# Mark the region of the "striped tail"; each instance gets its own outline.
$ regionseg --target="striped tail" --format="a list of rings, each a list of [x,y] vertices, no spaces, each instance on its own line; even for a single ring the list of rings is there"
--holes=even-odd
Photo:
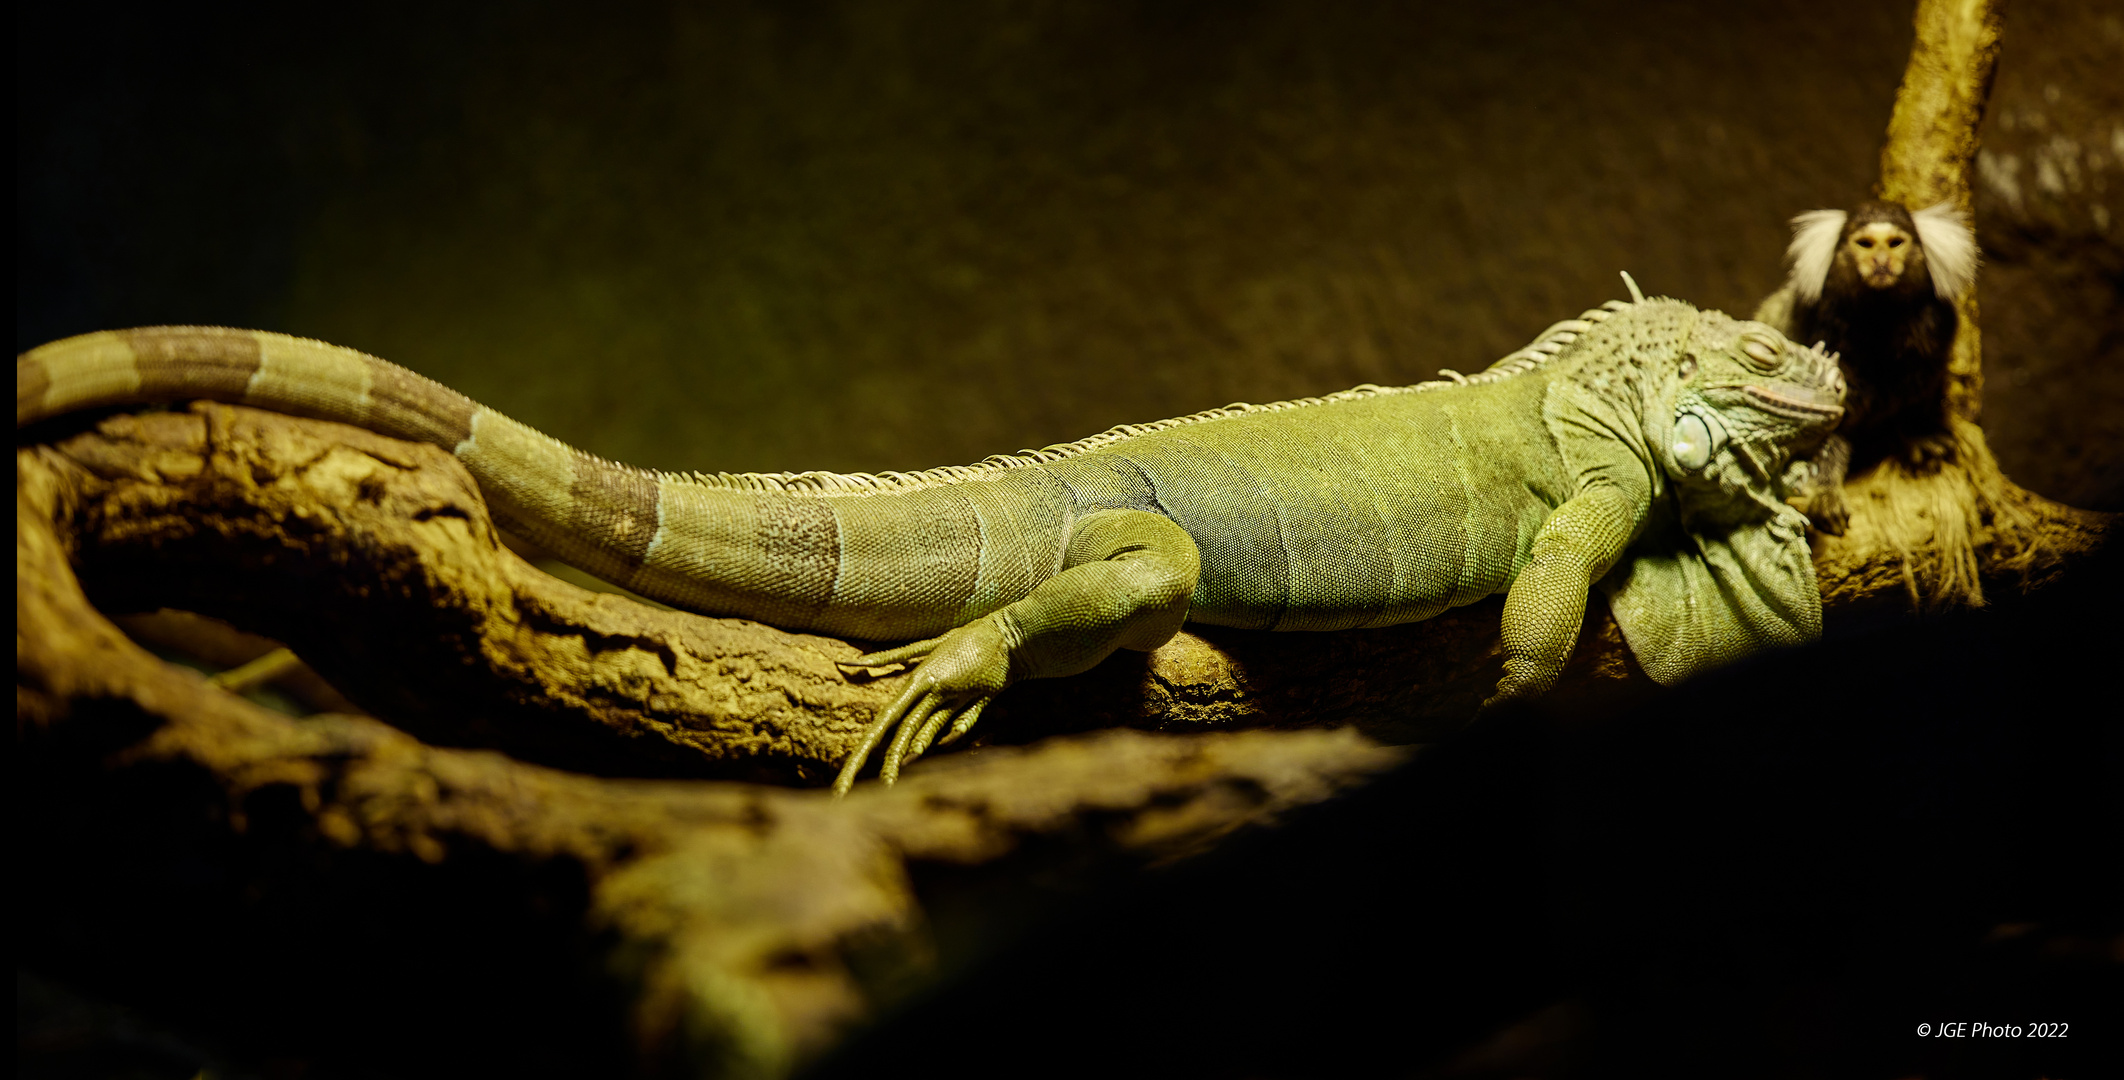
[[[479,483],[499,524],[597,576],[687,610],[757,619],[776,626],[879,640],[933,636],[1018,599],[1059,569],[1069,513],[1067,491],[1040,470],[1020,470],[959,482],[808,491],[781,478],[677,476],[621,465],[575,449],[411,371],[352,349],[267,332],[195,327],[161,327],[83,335],[52,343],[17,356],[18,427],[79,409],[209,399],[353,424],[382,434],[437,445],[457,455]]]

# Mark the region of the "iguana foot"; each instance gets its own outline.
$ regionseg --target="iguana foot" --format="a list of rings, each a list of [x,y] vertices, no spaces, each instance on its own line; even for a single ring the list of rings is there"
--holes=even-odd
[[[899,771],[934,744],[948,744],[968,733],[991,700],[1010,683],[1010,638],[999,615],[988,616],[938,637],[842,662],[845,667],[878,668],[919,661],[901,695],[877,716],[847,760],[833,787],[836,797],[847,794],[870,755],[888,733],[898,729],[881,762],[880,777],[888,786],[896,781]],[[948,723],[951,730],[938,739]]]
[[[1494,719],[1501,712],[1507,712],[1540,699],[1544,695],[1537,691],[1507,689],[1502,683],[1497,692],[1483,700],[1475,711],[1473,720],[1478,723]]]

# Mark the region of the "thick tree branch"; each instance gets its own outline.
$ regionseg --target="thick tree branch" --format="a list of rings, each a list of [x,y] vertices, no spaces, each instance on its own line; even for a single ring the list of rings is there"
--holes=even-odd
[[[208,614],[284,642],[363,707],[433,742],[494,747],[575,770],[655,775],[758,774],[798,780],[829,773],[882,697],[885,686],[848,682],[832,662],[856,654],[844,642],[772,631],[743,621],[702,619],[576,588],[535,570],[500,546],[475,487],[446,452],[338,425],[307,423],[256,411],[203,405],[195,411],[118,417],[36,456],[26,467],[50,471],[63,496],[60,520],[91,592],[107,611],[178,609]]]
[[[141,650],[92,608],[67,564],[71,541],[51,523],[84,514],[110,531],[136,520],[83,505],[79,461],[43,447],[17,455],[18,828],[42,928],[25,943],[26,958],[93,966],[106,952],[126,980],[188,987],[174,1008],[207,984],[233,996],[264,1025],[368,1023],[387,1033],[432,996],[464,1040],[505,1034],[475,1026],[484,1001],[522,1054],[548,1053],[559,1034],[597,1027],[595,1014],[554,1015],[583,1005],[523,973],[611,987],[623,1007],[618,1052],[653,1070],[729,1076],[778,1076],[832,1043],[906,982],[924,980],[931,948],[908,882],[909,862],[989,864],[1037,837],[1066,837],[1081,870],[1170,858],[1329,794],[1401,759],[1350,732],[1258,732],[1171,738],[1126,731],[954,757],[836,804],[822,793],[748,784],[615,781],[563,773],[488,753],[431,747],[368,717],[325,715],[297,721],[259,708]],[[286,990],[254,977],[222,987],[214,977],[262,951],[312,956],[293,1014],[281,1014]],[[118,431],[155,429],[166,475],[201,477],[180,433],[203,434],[208,420],[194,413],[111,422]],[[242,913],[231,926],[169,925],[186,910]],[[329,526],[311,520],[304,532],[326,552],[342,551]],[[392,986],[384,997],[333,998],[332,986]],[[213,866],[207,877],[154,873],[161,863]],[[505,968],[466,963],[487,944]],[[442,530],[461,539],[480,535],[456,518]],[[105,508],[147,498],[122,486]],[[209,528],[236,527],[236,519],[201,512]],[[346,461],[342,475],[366,475],[373,466]],[[77,922],[95,930],[71,935],[54,925]],[[376,882],[398,883],[378,904]],[[338,447],[311,462],[352,456]]]

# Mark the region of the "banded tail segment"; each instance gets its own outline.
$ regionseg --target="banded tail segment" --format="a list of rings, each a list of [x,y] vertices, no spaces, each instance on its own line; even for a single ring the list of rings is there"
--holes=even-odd
[[[208,327],[158,327],[86,334],[41,346],[17,357],[18,427],[77,410],[119,405],[169,403],[200,399],[257,405],[283,412],[350,423],[387,435],[454,448],[470,431],[471,418],[481,407],[464,396],[401,367],[351,349],[265,332]]]
[[[407,369],[352,349],[273,333],[204,327],[162,327],[84,335],[48,344],[17,357],[18,426],[90,408],[209,399],[356,425],[389,436],[438,445],[458,456],[481,486],[498,523],[594,575],[684,608],[857,637],[893,639],[934,635],[1020,598],[1059,568],[1068,522],[1067,496],[1028,471],[964,484],[828,492],[734,478],[679,477],[626,466],[577,450]]]

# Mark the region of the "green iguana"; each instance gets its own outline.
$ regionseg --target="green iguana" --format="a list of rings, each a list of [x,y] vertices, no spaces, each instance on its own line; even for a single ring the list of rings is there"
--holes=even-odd
[[[844,793],[884,735],[898,729],[880,769],[888,784],[915,755],[964,735],[998,693],[1016,680],[1082,673],[1119,648],[1152,650],[1188,621],[1269,630],[1332,630],[1409,623],[1502,591],[1504,675],[1486,706],[1547,691],[1573,650],[1591,585],[1602,583],[1627,641],[1649,675],[1664,683],[1765,646],[1799,643],[1819,635],[1820,601],[1801,516],[1783,502],[1782,468],[1836,426],[1844,390],[1834,361],[1770,329],[1673,300],[1637,297],[1562,322],[1480,374],[1395,388],[1364,386],[1319,398],[1217,409],[967,465],[907,474],[663,474],[614,463],[574,449],[400,367],[353,350],[267,332],[177,326],[95,333],[48,344],[17,356],[18,426],[88,407],[208,398],[345,422],[451,449],[477,480],[499,524],[599,577],[685,609],[873,641],[922,639],[851,663],[868,669],[918,662],[904,693],[876,718],[835,783]]]

